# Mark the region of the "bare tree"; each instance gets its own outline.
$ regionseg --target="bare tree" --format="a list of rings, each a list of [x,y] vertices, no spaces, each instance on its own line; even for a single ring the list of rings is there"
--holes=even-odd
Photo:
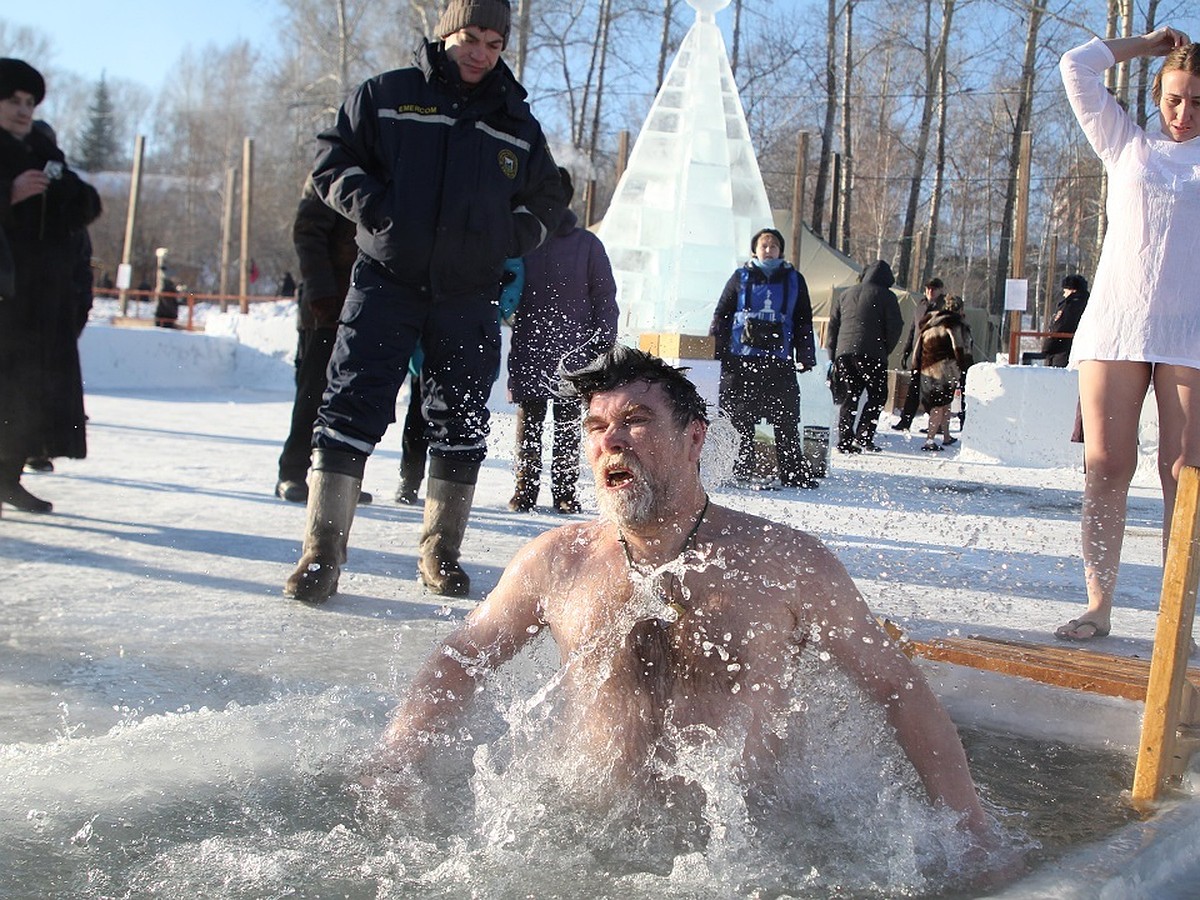
[[[1001,316],[1004,310],[1004,284],[1009,271],[1012,252],[1013,221],[1018,183],[1021,134],[1029,129],[1034,89],[1037,75],[1037,47],[1038,35],[1047,6],[1047,0],[1031,0],[1027,9],[1028,18],[1017,103],[1013,117],[1003,211],[1000,223],[1000,234],[996,257],[994,287],[989,309],[992,315]]]
[[[826,19],[826,50],[824,78],[825,106],[824,118],[821,133],[821,143],[811,223],[814,232],[821,237],[824,233],[824,218],[833,152],[833,143],[837,104],[837,29],[838,15],[836,0],[827,0]]]
[[[743,6],[743,0],[734,0],[734,19],[732,31],[732,45],[730,57],[731,70],[736,78],[738,69],[740,45],[741,41],[741,25]]]
[[[898,284],[907,285],[910,280],[912,248],[920,198],[922,192],[933,114],[938,100],[936,86],[939,73],[943,67],[949,38],[949,28],[954,6],[953,0],[945,0],[938,38],[935,43],[932,34],[932,0],[926,0],[922,54],[924,59],[920,117],[914,152],[908,200],[901,232],[896,276]],[[945,13],[949,9],[949,18]]]
[[[947,82],[947,66],[949,38],[956,0],[943,0],[942,15],[942,33],[940,43],[943,47],[936,76],[937,112],[934,176],[930,197],[926,246],[920,274],[922,283],[933,276],[934,261],[937,255],[940,215],[946,164],[946,124],[948,95]]]
[[[842,185],[837,204],[840,220],[838,229],[840,250],[850,253],[852,201],[854,192],[854,177],[855,163],[853,151],[853,142],[851,90],[854,76],[853,35],[854,10],[857,0],[846,0],[844,31],[841,117],[842,129]]]
[[[659,45],[655,93],[661,88],[666,72],[667,61],[675,46],[671,38],[673,18],[677,0],[663,0],[661,39]]]

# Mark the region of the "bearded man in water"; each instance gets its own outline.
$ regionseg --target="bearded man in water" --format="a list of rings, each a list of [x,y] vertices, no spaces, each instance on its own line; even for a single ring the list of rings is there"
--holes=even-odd
[[[652,780],[672,741],[690,733],[742,737],[741,768],[748,781],[767,771],[781,741],[776,729],[787,713],[797,657],[809,643],[828,655],[884,712],[931,801],[955,809],[964,825],[982,836],[988,828],[955,727],[921,674],[880,628],[842,565],[818,539],[795,529],[710,503],[700,478],[699,464],[708,426],[705,403],[684,373],[641,351],[619,346],[563,380],[584,405],[585,442],[602,516],[599,520],[556,528],[533,540],[518,552],[491,593],[440,646],[417,675],[387,730],[377,762],[379,777],[416,762],[454,734],[480,679],[511,658],[546,628],[560,651],[567,725],[573,741],[601,768],[588,770],[629,782]]]

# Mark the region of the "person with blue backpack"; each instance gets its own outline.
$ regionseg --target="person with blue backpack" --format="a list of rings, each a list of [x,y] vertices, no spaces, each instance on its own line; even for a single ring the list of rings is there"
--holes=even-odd
[[[739,433],[740,443],[733,476],[741,483],[754,483],[754,432],[757,421],[765,419],[774,429],[779,479],[785,487],[815,488],[819,485],[803,452],[800,436],[800,394],[796,373],[807,371],[816,365],[811,302],[806,281],[794,267],[783,259],[784,238],[775,228],[763,228],[751,240],[752,258],[730,276],[717,305],[709,332],[715,339],[715,353],[721,364],[719,406]]]

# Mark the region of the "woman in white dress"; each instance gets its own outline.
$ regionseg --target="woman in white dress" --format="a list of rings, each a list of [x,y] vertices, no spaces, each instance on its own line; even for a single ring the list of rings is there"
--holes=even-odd
[[[1070,365],[1078,368],[1080,399],[1085,436],[1086,479],[1081,523],[1088,604],[1086,612],[1056,630],[1058,638],[1083,642],[1108,635],[1125,525],[1127,493],[1137,462],[1137,429],[1142,405],[1152,384],[1159,414],[1159,469],[1164,499],[1164,542],[1169,531],[1180,467],[1200,464],[1200,139],[1200,47],[1179,30],[1165,26],[1141,37],[1091,41],[1065,53],[1059,65],[1069,100],[1090,144],[1102,161],[1109,176],[1108,227],[1094,281],[1095,289],[1074,340]],[[1159,116],[1143,131],[1103,87],[1102,70],[1131,58],[1166,57],[1152,89]]]

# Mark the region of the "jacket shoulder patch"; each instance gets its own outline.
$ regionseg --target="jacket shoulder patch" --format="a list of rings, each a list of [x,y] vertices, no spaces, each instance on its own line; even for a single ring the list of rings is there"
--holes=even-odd
[[[506,148],[499,151],[497,159],[501,171],[505,176],[511,180],[516,178],[518,171],[518,159],[515,153]]]

